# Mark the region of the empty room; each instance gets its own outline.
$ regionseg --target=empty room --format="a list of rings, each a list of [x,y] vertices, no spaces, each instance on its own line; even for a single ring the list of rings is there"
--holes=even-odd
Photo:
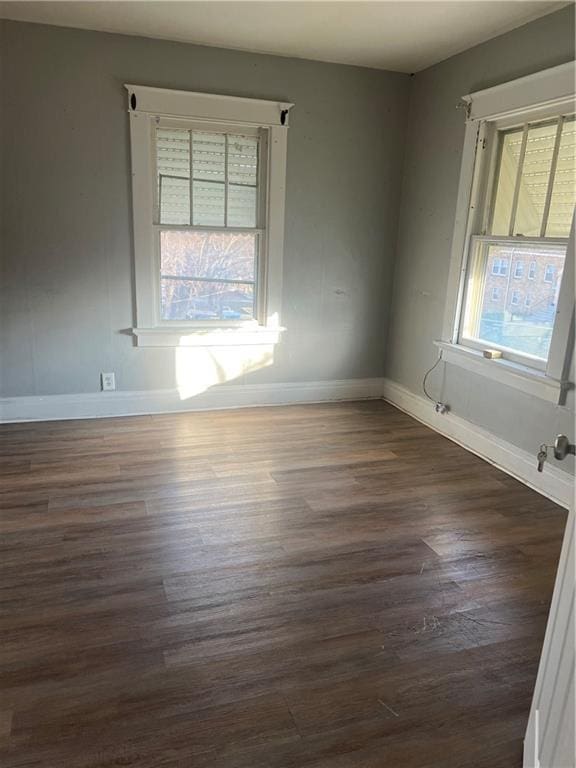
[[[9,768],[576,768],[574,484],[576,441],[574,383],[576,144],[575,5],[544,0],[230,1],[54,1],[0,3],[0,766]]]

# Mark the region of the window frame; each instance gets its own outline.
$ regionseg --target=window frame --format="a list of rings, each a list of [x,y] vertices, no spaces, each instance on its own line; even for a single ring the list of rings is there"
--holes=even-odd
[[[566,256],[548,361],[504,350],[502,359],[488,360],[481,355],[486,345],[471,344],[470,339],[462,340],[461,331],[464,318],[466,285],[474,238],[490,242],[502,241],[502,237],[487,235],[491,205],[490,194],[494,188],[494,179],[497,168],[497,132],[536,121],[575,111],[574,96],[575,64],[570,63],[464,97],[467,115],[460,179],[442,338],[436,344],[444,350],[444,359],[556,403],[563,402],[566,390],[571,386],[568,380],[573,334],[574,306],[574,217],[569,238],[506,237],[506,244],[514,243],[529,245],[560,243],[567,246]]]
[[[146,87],[126,84],[130,122],[136,304],[136,322],[132,330],[137,346],[202,346],[277,343],[281,330],[281,296],[288,118],[293,104]],[[163,224],[159,223],[155,134],[158,125],[195,130],[216,131],[259,136],[259,181],[256,228]],[[160,243],[161,231],[253,232],[257,239],[258,254],[255,275],[255,318],[248,320],[166,320],[162,318],[160,284]]]

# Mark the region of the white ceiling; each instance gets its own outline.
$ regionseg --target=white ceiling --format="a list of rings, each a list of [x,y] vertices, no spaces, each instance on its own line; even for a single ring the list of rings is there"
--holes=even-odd
[[[283,2],[226,0],[175,2],[171,0],[85,2],[0,2],[0,17],[19,20],[181,41],[237,49],[406,72],[416,72],[477,44],[568,4],[549,0],[408,0],[359,2],[324,0]]]

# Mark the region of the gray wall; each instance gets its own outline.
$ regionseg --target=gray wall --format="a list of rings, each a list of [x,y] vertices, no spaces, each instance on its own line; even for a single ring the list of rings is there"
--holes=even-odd
[[[387,377],[420,394],[423,374],[435,361],[438,353],[432,342],[441,336],[464,131],[464,114],[455,108],[462,95],[566,62],[574,58],[574,8],[569,7],[467,51],[416,75],[412,81],[393,297],[388,341],[385,352]],[[574,392],[570,394],[566,407],[555,406],[451,365],[441,363],[429,379],[430,390],[449,405],[455,413],[530,452],[562,431],[574,438]]]
[[[294,101],[289,140],[283,320],[288,329],[271,366],[247,375],[245,381],[285,381],[386,376],[419,393],[422,377],[437,355],[432,342],[441,332],[464,129],[462,113],[454,108],[463,94],[568,61],[574,54],[574,10],[569,7],[463,53],[411,78],[398,74],[137,38],[11,22],[1,22],[2,80],[2,192],[3,198],[0,394],[8,396],[99,391],[99,371],[116,371],[119,390],[170,389],[176,382],[173,350],[135,348],[126,330],[134,325],[128,128],[123,82]],[[456,413],[529,451],[561,430],[573,434],[574,394],[565,407],[554,406],[443,363],[429,384]],[[391,279],[396,251],[393,297]]]
[[[135,348],[126,330],[134,325],[128,128],[124,82],[295,102],[289,131],[283,321],[288,329],[270,367],[246,377],[251,382],[374,377],[383,373],[382,333],[386,327],[397,225],[398,199],[409,82],[407,75],[140,38],[2,21],[2,87],[4,230],[3,242],[1,395],[8,396],[99,391],[99,372],[115,370],[119,390],[167,389],[175,385],[173,350]]]

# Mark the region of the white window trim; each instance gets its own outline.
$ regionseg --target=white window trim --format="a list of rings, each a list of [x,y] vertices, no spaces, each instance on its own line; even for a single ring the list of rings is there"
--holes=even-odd
[[[435,343],[443,350],[443,359],[492,379],[555,403],[563,403],[566,391],[572,386],[568,379],[574,337],[573,332],[575,303],[574,288],[574,219],[569,239],[554,328],[546,370],[542,371],[510,360],[484,358],[482,351],[458,344],[458,339],[467,267],[468,243],[478,224],[477,219],[490,173],[478,173],[478,167],[483,158],[482,154],[495,134],[495,122],[501,128],[517,125],[530,119],[531,114],[538,113],[538,119],[574,109],[576,70],[575,62],[565,64],[498,86],[463,97],[468,112],[465,133],[444,317],[441,341]]]
[[[287,137],[289,112],[294,104],[174,90],[127,84],[131,142],[132,190],[136,298],[136,325],[132,330],[137,346],[221,346],[277,343],[283,329],[281,325],[282,265],[283,257]],[[268,140],[264,143],[268,173],[266,196],[265,259],[259,281],[263,311],[261,318],[246,322],[162,322],[159,315],[159,267],[157,263],[156,230],[154,219],[155,162],[153,152],[153,129],[157,118],[185,119],[193,123],[212,123],[255,126],[266,130]]]

